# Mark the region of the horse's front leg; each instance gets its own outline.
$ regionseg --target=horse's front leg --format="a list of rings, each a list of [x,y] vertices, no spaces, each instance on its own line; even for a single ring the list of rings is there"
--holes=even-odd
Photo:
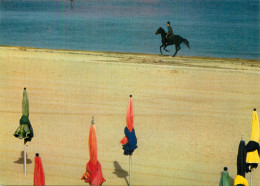
[[[163,47],[163,43],[160,47],[160,53],[162,56],[162,51],[161,48]]]
[[[169,45],[166,45],[166,47],[165,45],[163,49],[167,52],[168,52],[170,51],[165,48]]]

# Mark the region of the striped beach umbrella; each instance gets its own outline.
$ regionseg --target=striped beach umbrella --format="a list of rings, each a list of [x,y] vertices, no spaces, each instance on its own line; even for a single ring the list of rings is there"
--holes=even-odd
[[[44,186],[45,184],[45,177],[43,168],[41,158],[38,153],[36,153],[35,160],[34,175],[34,186]]]
[[[106,181],[103,177],[101,164],[99,162],[97,159],[97,144],[96,129],[94,123],[94,118],[92,118],[91,126],[90,128],[88,146],[89,144],[89,153],[90,159],[87,164],[86,168],[86,172],[83,175],[81,179],[93,186],[97,186],[102,185],[102,183]]]

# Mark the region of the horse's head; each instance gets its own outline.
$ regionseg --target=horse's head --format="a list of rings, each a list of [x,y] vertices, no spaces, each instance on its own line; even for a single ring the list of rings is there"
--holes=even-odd
[[[155,34],[157,35],[163,33],[165,33],[164,29],[161,27],[159,28],[158,28]]]

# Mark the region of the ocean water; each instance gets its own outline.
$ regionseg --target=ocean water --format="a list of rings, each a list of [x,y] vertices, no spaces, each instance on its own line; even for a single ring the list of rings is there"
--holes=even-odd
[[[72,8],[70,0],[0,0],[0,45],[25,46],[43,48],[83,50],[100,51],[131,52],[136,53],[148,53],[159,54],[159,48],[161,41],[160,35],[155,35],[156,30],[161,26],[166,30],[166,22],[170,20],[174,33],[183,37],[189,40],[191,48],[190,50],[182,43],[182,48],[178,54],[184,56],[198,56],[253,59],[260,59],[259,20],[259,0],[74,0]],[[171,53],[176,49],[172,46],[169,46]]]

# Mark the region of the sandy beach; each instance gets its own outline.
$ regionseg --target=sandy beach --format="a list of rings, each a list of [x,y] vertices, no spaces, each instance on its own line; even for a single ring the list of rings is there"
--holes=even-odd
[[[238,147],[242,134],[248,143],[251,132],[251,119],[253,108],[257,108],[260,115],[260,60],[253,60],[189,57],[176,57],[156,55],[102,52],[58,50],[0,46],[0,166],[0,184],[7,185],[33,185],[34,156],[36,152],[40,153],[43,163],[47,185],[87,185],[80,179],[85,171],[86,164],[89,159],[88,146],[88,135],[92,115],[95,119],[98,141],[98,158],[103,168],[103,174],[107,182],[103,185],[127,185],[128,157],[124,156],[120,141],[124,135],[125,119],[129,95],[133,95],[135,129],[138,140],[138,147],[132,158],[132,185],[218,185],[223,167],[227,166],[231,177],[236,178],[236,162]],[[21,114],[22,92],[24,87],[27,88],[30,105],[30,118],[34,131],[35,136],[27,147],[28,162],[27,167],[27,177],[23,173],[23,163],[21,159],[23,148],[23,141],[14,137],[13,133],[19,125]],[[253,172],[253,181],[255,186],[260,186],[260,167]],[[246,178],[250,183],[250,173]]]

